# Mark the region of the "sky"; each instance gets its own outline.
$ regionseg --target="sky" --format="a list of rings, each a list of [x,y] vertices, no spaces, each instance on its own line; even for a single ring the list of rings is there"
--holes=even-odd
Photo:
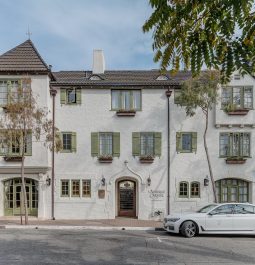
[[[153,62],[152,39],[152,33],[143,34],[142,26],[145,21],[150,15],[152,11],[148,0],[0,0],[0,33],[1,37],[0,48],[0,54],[5,52],[28,39],[27,30],[28,32],[28,25],[32,33],[31,39],[45,61],[53,66],[53,71],[66,70],[90,70],[92,67],[92,61],[93,49],[103,49],[106,63],[106,69],[109,70],[155,69],[159,66]]]

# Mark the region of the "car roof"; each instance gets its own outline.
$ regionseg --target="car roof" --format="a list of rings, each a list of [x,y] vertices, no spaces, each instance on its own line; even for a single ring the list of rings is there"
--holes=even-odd
[[[230,205],[235,204],[246,205],[250,205],[255,207],[255,205],[247,202],[245,203],[233,202],[231,203],[218,203],[215,205]]]

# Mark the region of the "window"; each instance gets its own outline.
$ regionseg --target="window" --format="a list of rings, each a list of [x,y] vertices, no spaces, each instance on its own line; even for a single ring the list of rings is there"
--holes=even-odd
[[[81,89],[79,88],[62,88],[61,90],[60,97],[60,101],[61,105],[66,104],[81,104]]]
[[[196,152],[197,148],[197,133],[195,132],[177,132],[176,135],[176,148],[178,153],[189,153]]]
[[[198,182],[192,182],[191,185],[191,192],[190,190],[191,197],[198,197],[196,198],[200,197],[200,183]]]
[[[234,209],[234,205],[230,204],[226,205],[223,205],[218,207],[212,211],[210,213],[214,215],[220,215],[233,214]]]
[[[100,156],[112,156],[113,152],[113,137],[112,133],[100,133],[99,136],[99,140],[100,146],[99,148]]]
[[[152,133],[141,133],[141,156],[154,156],[154,134]]]
[[[73,180],[71,181],[72,185],[72,191],[71,196],[74,197],[80,197],[80,180]]]
[[[16,156],[20,156],[22,153],[22,138],[20,134],[13,134],[10,140],[7,140],[7,139],[3,132],[2,135],[0,132],[0,155]],[[27,134],[25,144],[25,155],[30,156],[28,155],[32,155],[32,133],[28,131]]]
[[[74,132],[63,132],[61,133],[62,143],[62,148],[61,152],[76,152],[76,133]]]
[[[91,156],[94,157],[111,157],[109,156],[115,157],[119,157],[120,155],[120,133],[118,132],[92,132],[91,135]]]
[[[161,156],[161,132],[133,132],[132,135],[132,152],[133,156],[141,156],[139,157],[148,156]]]
[[[112,110],[141,110],[141,90],[112,90],[112,101],[111,106],[112,104]]]
[[[82,196],[85,197],[91,197],[91,181],[89,180],[83,180],[82,183]]]
[[[8,95],[7,80],[5,81],[0,81],[0,104],[1,106],[5,106],[8,102]]]
[[[222,95],[221,102],[222,108],[224,108],[229,105],[232,105],[234,108],[239,109],[252,109],[253,107],[253,88],[251,87],[222,87]]]
[[[233,213],[238,214],[255,214],[255,207],[250,205],[238,204],[236,204],[234,210],[236,211]]]
[[[161,75],[157,77],[156,80],[163,81],[169,80],[169,78],[168,77],[164,75]]]
[[[61,196],[64,197],[69,197],[69,180],[61,180]]]
[[[250,133],[220,133],[220,157],[249,157],[250,155]]]
[[[179,187],[179,197],[182,197],[187,198],[189,196],[188,191],[188,183],[186,182],[180,182]]]
[[[216,186],[216,190],[218,198],[218,201],[222,203],[233,202],[238,202],[242,203],[244,202],[248,202],[249,198],[249,183],[243,180],[237,179],[223,179],[215,182]]]

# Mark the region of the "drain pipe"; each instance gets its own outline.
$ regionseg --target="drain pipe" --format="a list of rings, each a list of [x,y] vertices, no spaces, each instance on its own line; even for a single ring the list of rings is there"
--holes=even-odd
[[[171,87],[168,87],[168,89],[165,93],[167,98],[167,215],[171,214],[170,213],[170,97],[172,93],[172,92],[169,88]]]
[[[52,97],[52,123],[53,121],[52,130],[52,169],[51,190],[52,199],[51,203],[51,212],[52,220],[55,220],[55,198],[54,194],[55,188],[55,97],[57,93],[57,90],[56,90],[51,87],[50,88],[50,94]]]

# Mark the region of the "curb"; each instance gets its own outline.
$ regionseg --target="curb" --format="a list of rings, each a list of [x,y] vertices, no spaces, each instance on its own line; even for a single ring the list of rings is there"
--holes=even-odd
[[[164,231],[164,229],[163,228],[147,227],[114,227],[94,226],[59,226],[53,225],[55,226],[39,225],[2,225],[1,227],[0,225],[0,229],[12,229],[31,230],[57,230],[92,230],[111,231],[115,230],[118,231],[124,230],[131,231]]]

